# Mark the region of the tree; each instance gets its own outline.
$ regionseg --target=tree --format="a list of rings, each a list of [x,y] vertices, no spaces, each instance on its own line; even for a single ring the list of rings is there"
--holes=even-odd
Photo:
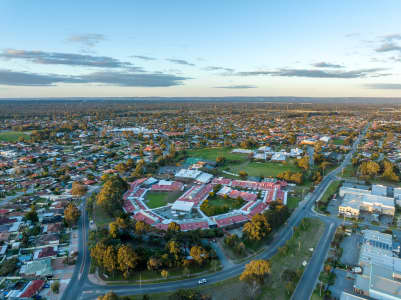
[[[369,161],[363,161],[359,167],[359,172],[363,175],[368,177],[377,175],[380,169],[380,168],[379,164],[373,161],[369,160]]]
[[[80,212],[74,203],[70,202],[67,206],[64,211],[64,216],[65,220],[69,227],[71,227],[77,224],[77,222],[80,216]]]
[[[148,225],[142,221],[137,221],[135,224],[135,233],[141,235],[144,231],[145,233],[148,229]]]
[[[226,158],[223,156],[218,156],[216,159],[216,164],[219,166],[223,166],[225,164]]]
[[[168,300],[206,300],[211,298],[205,298],[199,291],[190,289],[184,289],[176,291],[168,297]]]
[[[326,169],[330,164],[329,162],[325,161],[323,161],[320,165],[321,170],[322,169],[323,173],[323,175]]]
[[[250,263],[246,264],[245,269],[241,275],[240,276],[240,280],[245,281],[252,282],[250,281],[256,280],[258,283],[263,284],[264,282],[264,277],[268,274],[269,274],[271,269],[270,262],[266,260],[260,259],[262,260],[252,260]]]
[[[161,276],[165,279],[167,279],[169,274],[170,273],[166,270],[162,270],[161,272]]]
[[[131,271],[135,269],[139,261],[139,257],[136,253],[131,247],[126,245],[123,245],[119,247],[117,255],[117,260],[119,269],[123,274],[124,278],[128,278]]]
[[[59,292],[60,285],[59,281],[54,281],[51,285],[51,289],[54,294],[58,294]]]
[[[175,222],[172,222],[168,224],[168,228],[167,230],[171,232],[179,232],[181,229],[179,224]]]
[[[29,212],[25,214],[25,219],[31,221],[33,223],[35,223],[39,221],[35,206],[33,205],[32,205],[30,210]]]
[[[388,180],[396,182],[398,182],[400,178],[399,177],[395,172],[393,163],[392,163],[386,159],[384,159],[382,163],[383,163],[383,177]]]
[[[117,270],[117,258],[116,253],[114,247],[110,245],[110,246],[107,247],[103,257],[103,265],[106,270],[110,273],[112,273]]]
[[[81,197],[85,195],[87,191],[87,187],[79,182],[73,182],[71,190],[71,194],[76,197]]]
[[[102,242],[98,242],[91,250],[90,256],[95,262],[98,266],[103,266],[103,258],[105,254],[107,246]]]
[[[178,262],[180,258],[181,254],[181,251],[180,246],[178,242],[174,240],[170,240],[167,244],[167,248],[170,254],[174,256],[175,261]]]
[[[3,276],[12,275],[12,274],[18,267],[18,265],[19,261],[17,257],[16,257],[9,259],[5,259],[0,265],[0,276]]]
[[[200,246],[193,246],[190,250],[190,256],[200,265],[202,265],[204,261],[205,261],[208,259],[209,255],[207,251],[203,248]]]
[[[247,178],[248,175],[247,172],[243,171],[240,171],[239,174],[239,176],[243,179]]]
[[[119,300],[119,298],[116,294],[112,292],[109,292],[105,294],[106,295],[100,296],[96,299],[98,300]]]
[[[266,236],[271,230],[271,228],[265,216],[261,214],[257,214],[252,217],[251,221],[247,222],[243,227],[243,231],[249,239],[254,240],[260,240]]]
[[[156,257],[152,257],[148,259],[147,266],[148,270],[153,271],[160,269],[160,268],[162,265],[162,263],[160,259]]]
[[[112,238],[117,238],[119,232],[119,228],[117,224],[115,222],[111,222],[109,225],[109,233]]]
[[[306,155],[301,158],[297,160],[297,162],[298,166],[306,171],[309,169],[309,156]]]
[[[119,175],[108,176],[101,190],[97,196],[96,204],[112,215],[113,213],[121,211],[123,203],[122,194],[128,189],[128,185]]]

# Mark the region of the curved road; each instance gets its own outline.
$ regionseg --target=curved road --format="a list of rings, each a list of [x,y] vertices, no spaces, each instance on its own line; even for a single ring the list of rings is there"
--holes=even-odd
[[[325,231],[293,295],[292,299],[309,299],[312,293],[328,251],[333,236],[339,222],[333,218],[317,214],[313,210],[314,203],[321,197],[326,189],[341,171],[350,161],[360,141],[361,136],[366,133],[369,123],[355,142],[351,151],[346,156],[344,160],[340,166],[324,177],[320,184],[317,186],[309,200],[300,203],[299,207],[294,211],[283,228],[277,232],[269,246],[262,252],[251,259],[267,259],[273,256],[280,247],[291,237],[293,229],[304,217],[316,217],[322,220],[325,224]],[[153,284],[140,285],[117,285],[115,286],[95,284],[88,280],[88,276],[90,261],[89,250],[87,246],[88,240],[88,218],[83,201],[81,218],[79,222],[79,253],[75,269],[72,277],[61,299],[63,300],[76,299],[94,299],[98,296],[112,290],[120,295],[150,294],[154,293],[171,291],[184,288],[192,288],[198,286],[198,278],[193,278],[179,281]],[[241,274],[248,261],[225,268],[213,274],[202,276],[208,280],[208,284],[225,280]]]

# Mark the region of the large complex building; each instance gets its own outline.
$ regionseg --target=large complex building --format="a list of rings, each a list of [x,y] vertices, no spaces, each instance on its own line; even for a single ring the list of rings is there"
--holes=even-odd
[[[343,203],[339,206],[338,210],[338,214],[350,217],[359,217],[361,211],[383,215],[394,216],[395,212],[395,205],[394,198],[387,196],[387,187],[379,185],[372,185],[372,191],[368,190],[356,188],[348,187],[341,187],[339,193],[340,196],[343,197]]]
[[[282,201],[283,205],[287,203],[287,192],[283,188],[287,185],[284,181],[270,182],[260,182],[244,180],[233,180],[226,178],[214,178],[209,184],[203,184],[196,180],[202,174],[209,174],[194,170],[181,169],[176,177],[177,178],[195,178],[194,183],[190,185],[184,191],[184,185],[178,181],[157,180],[150,185],[146,184],[147,178],[138,179],[130,184],[130,188],[124,195],[124,203],[123,208],[125,212],[130,214],[138,221],[142,221],[163,230],[167,230],[168,224],[174,221],[180,225],[183,231],[188,230],[235,226],[240,225],[248,221],[256,214],[261,213],[269,207],[269,203],[273,201]],[[209,196],[215,185],[221,185],[218,195],[225,195],[232,199],[242,198],[245,202],[241,208],[219,215],[208,217],[200,210],[200,206]],[[172,204],[154,209],[150,209],[145,202],[145,194],[150,191],[168,191],[183,192],[181,196]]]
[[[362,268],[362,274],[356,276],[354,287],[354,292],[359,294],[368,296],[375,299],[386,300],[393,300],[401,298],[401,260],[398,256],[398,250],[393,247],[392,235],[370,230],[363,230],[363,240],[360,252],[359,264]],[[354,299],[352,298],[348,298],[342,296],[341,299]]]

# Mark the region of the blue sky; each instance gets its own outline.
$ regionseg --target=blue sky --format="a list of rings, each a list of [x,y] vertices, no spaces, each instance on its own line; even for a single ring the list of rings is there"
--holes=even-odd
[[[100,1],[67,1],[1,0],[0,8],[0,97],[134,96],[357,96],[393,97],[401,95],[401,1],[352,0],[322,1],[295,0],[281,1]]]

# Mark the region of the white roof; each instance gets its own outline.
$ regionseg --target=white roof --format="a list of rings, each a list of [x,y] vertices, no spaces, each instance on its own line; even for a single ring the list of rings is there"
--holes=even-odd
[[[255,151],[248,149],[244,149],[238,148],[233,150],[232,149],[232,153],[236,153],[249,154],[254,152]]]
[[[203,172],[195,179],[198,181],[202,183],[208,183],[213,177],[213,175],[208,173]]]
[[[194,179],[198,177],[202,172],[197,170],[184,169],[180,169],[175,175],[177,177],[185,178],[189,178]]]
[[[258,148],[259,151],[263,151],[267,152],[271,151],[271,147],[267,146],[260,146],[262,147]]]
[[[331,138],[327,136],[324,136],[320,138],[320,141],[327,142],[331,139]]]
[[[193,202],[183,201],[178,200],[176,201],[175,201],[171,208],[172,210],[176,210],[189,212],[192,208],[194,205],[194,203]]]
[[[160,180],[158,183],[158,185],[166,186],[168,185],[172,185],[173,183],[173,181],[164,180]]]
[[[217,193],[219,195],[223,195],[227,194],[231,192],[231,188],[227,186],[223,186]]]
[[[282,161],[286,160],[286,155],[283,153],[277,152],[275,153],[274,153],[271,159],[271,160],[275,160]]]

